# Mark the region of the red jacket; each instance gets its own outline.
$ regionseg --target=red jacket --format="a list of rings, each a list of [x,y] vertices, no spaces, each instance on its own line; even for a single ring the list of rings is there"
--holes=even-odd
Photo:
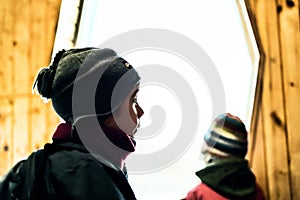
[[[229,199],[222,196],[210,188],[210,187],[203,183],[202,183],[198,185],[189,192],[184,200],[229,200]],[[257,188],[256,192],[253,196],[248,198],[250,200],[265,200],[263,193],[259,186],[257,186]]]

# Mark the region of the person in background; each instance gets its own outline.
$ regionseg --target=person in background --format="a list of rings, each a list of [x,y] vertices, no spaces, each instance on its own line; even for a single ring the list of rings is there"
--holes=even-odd
[[[212,123],[209,129],[204,136],[204,141],[201,149],[206,165],[207,166],[195,174],[201,179],[201,183],[191,190],[184,199],[187,200],[226,200],[230,199],[237,200],[235,199],[246,200],[263,200],[265,199],[262,191],[256,181],[255,176],[249,167],[248,161],[245,158],[248,147],[247,132],[244,124],[237,116],[231,115],[229,112],[218,116]]]
[[[103,49],[92,47],[76,48],[58,52],[49,67],[43,68],[38,73],[34,86],[42,97],[52,101],[53,109],[64,122],[59,124],[52,138],[53,142],[45,145],[43,149],[33,153],[25,160],[21,161],[15,165],[0,183],[0,199],[6,200],[13,199],[25,200],[34,199],[41,200],[45,199],[54,200],[58,199],[71,200],[93,199],[110,200],[136,200],[135,195],[127,179],[125,160],[130,153],[135,151],[135,144],[134,136],[139,125],[139,120],[144,112],[137,102],[137,94],[139,90],[140,77],[136,71],[126,60],[119,56],[111,49]]]

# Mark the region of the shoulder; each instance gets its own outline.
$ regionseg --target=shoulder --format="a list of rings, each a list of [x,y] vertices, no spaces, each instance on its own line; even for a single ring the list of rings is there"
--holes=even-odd
[[[88,176],[90,175],[97,176],[101,176],[102,181],[106,177],[103,177],[106,172],[102,163],[100,162],[89,153],[87,153],[81,152],[77,150],[73,150],[71,151],[65,151],[57,152],[49,156],[47,163],[47,169],[50,173],[52,175],[56,176],[57,178],[61,177],[65,177],[72,178],[72,177],[69,176],[77,176],[73,178],[77,178],[84,176]]]
[[[227,199],[217,193],[204,183],[201,183],[198,185],[190,191],[189,192],[186,197],[185,200],[198,200],[207,199],[222,200],[226,200]]]
[[[70,143],[63,143],[61,144],[55,144],[45,145],[45,151],[48,156],[46,165],[47,169],[50,173],[62,175],[65,174],[74,174],[82,169],[91,169],[89,170],[97,169],[98,174],[103,169],[103,165],[89,152],[81,145]],[[91,173],[93,172],[87,171],[85,173]]]
[[[191,190],[189,191],[185,199],[186,200],[198,200],[203,199],[203,187],[205,190],[205,187],[203,183],[201,183],[195,187]]]
[[[107,167],[96,159],[91,154],[78,151],[79,150],[74,150],[70,151],[65,151],[57,152],[49,156],[46,167],[46,176],[45,178],[47,183],[48,193],[53,194],[57,196],[63,196],[69,199],[123,199],[123,196],[110,175],[107,171]]]

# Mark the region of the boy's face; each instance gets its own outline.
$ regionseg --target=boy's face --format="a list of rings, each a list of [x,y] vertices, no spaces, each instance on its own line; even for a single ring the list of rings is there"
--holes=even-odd
[[[135,84],[137,85],[131,90],[129,94],[120,106],[113,114],[113,115],[106,120],[106,126],[122,130],[123,131],[129,135],[132,136],[135,134],[139,125],[139,120],[144,113],[143,109],[141,108],[137,102],[137,94],[139,90],[139,84]]]

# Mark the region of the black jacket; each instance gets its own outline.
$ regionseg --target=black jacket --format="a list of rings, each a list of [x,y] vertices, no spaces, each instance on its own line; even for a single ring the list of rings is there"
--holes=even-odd
[[[85,149],[83,145],[77,144],[70,142],[59,144],[47,144],[44,149],[33,153],[26,159],[16,164],[4,178],[0,185],[0,200],[7,200],[13,199],[24,200],[31,200],[35,199],[44,200],[81,200],[85,199],[90,200],[136,200],[135,196],[123,172],[112,168],[100,162]]]

